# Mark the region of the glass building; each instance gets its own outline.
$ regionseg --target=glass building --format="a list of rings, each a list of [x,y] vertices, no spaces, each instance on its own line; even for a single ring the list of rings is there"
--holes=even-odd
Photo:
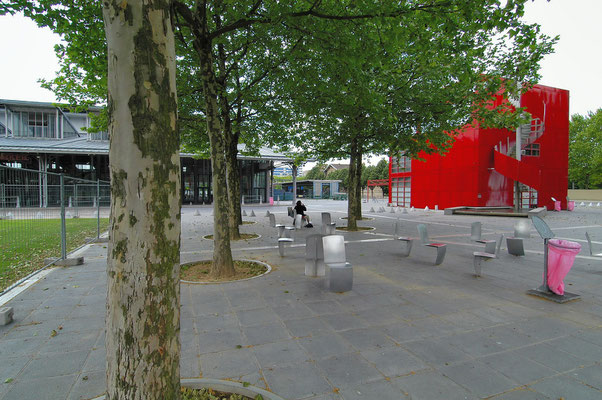
[[[90,127],[90,114],[98,113],[102,108],[92,107],[86,112],[79,113],[71,112],[64,106],[49,103],[7,100],[0,99],[0,165],[33,170],[60,173],[73,177],[91,180],[110,180],[109,165],[109,140],[107,132],[89,133],[86,129]],[[270,149],[261,148],[258,155],[244,155],[245,145],[239,145],[238,165],[240,176],[242,201],[249,203],[266,202],[272,195],[272,184],[274,161],[291,161],[286,156],[274,152]],[[211,183],[211,160],[194,158],[193,154],[181,153],[182,177],[182,204],[211,204],[213,199]],[[0,182],[7,185],[11,182]]]

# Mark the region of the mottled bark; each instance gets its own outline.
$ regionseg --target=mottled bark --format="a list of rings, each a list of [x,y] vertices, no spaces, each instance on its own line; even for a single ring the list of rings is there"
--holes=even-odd
[[[361,177],[362,155],[361,149],[357,138],[353,138],[351,142],[350,151],[349,183],[348,200],[348,230],[357,230],[357,220],[362,218],[361,211]]]
[[[223,128],[218,105],[218,86],[213,65],[212,45],[207,30],[207,22],[204,14],[204,10],[200,9],[197,18],[198,26],[194,33],[195,37],[195,47],[199,53],[201,72],[201,78],[204,92],[206,108],[207,131],[210,140],[212,169],[213,204],[214,212],[214,248],[211,275],[225,277],[234,275],[235,272],[230,243],[229,221],[228,217],[229,213],[226,160],[225,154],[226,150],[226,144],[223,132]]]
[[[180,395],[179,338],[180,300],[179,296],[180,232],[180,167],[176,96],[174,40],[167,1],[131,0],[127,2],[104,1],[103,12],[108,48],[108,101],[110,144],[111,200],[111,226],[108,253],[108,283],[106,329],[107,367],[107,400],[135,400],[178,399]]]
[[[238,166],[237,153],[238,135],[234,133],[230,130],[230,132],[225,131],[226,139],[226,157],[227,171],[229,212],[229,221],[230,237],[232,240],[236,240],[240,239],[240,235],[239,226],[242,225],[241,202],[240,179],[240,174]]]

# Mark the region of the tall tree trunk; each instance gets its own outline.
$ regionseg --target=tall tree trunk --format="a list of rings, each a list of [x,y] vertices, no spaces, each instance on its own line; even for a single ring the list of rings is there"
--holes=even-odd
[[[226,152],[227,174],[229,198],[229,205],[230,209],[229,216],[230,239],[235,240],[240,239],[239,225],[242,225],[241,205],[240,176],[238,165],[237,156],[238,135],[234,133],[230,126],[230,132],[226,131]]]
[[[357,230],[357,220],[361,218],[361,175],[362,155],[360,146],[357,138],[353,138],[351,142],[351,148],[349,174],[348,208],[348,230]]]
[[[214,218],[214,248],[211,275],[215,277],[223,277],[232,276],[235,272],[230,243],[229,223],[228,219],[229,211],[227,188],[225,151],[226,145],[221,123],[218,105],[218,87],[213,66],[212,45],[207,32],[207,23],[203,10],[198,10],[201,14],[199,18],[201,26],[195,33],[195,47],[199,53],[201,72],[201,76],[205,98],[205,108],[207,124],[207,130],[210,141],[212,168],[212,179]]]
[[[106,324],[107,374],[107,400],[178,399],[180,384],[179,358],[180,352],[179,334],[180,302],[179,293],[181,210],[179,139],[177,124],[177,110],[174,39],[170,20],[169,1],[131,0],[126,3],[104,2],[103,11],[108,49],[108,101],[110,144],[111,202],[111,228],[108,255],[108,283]]]

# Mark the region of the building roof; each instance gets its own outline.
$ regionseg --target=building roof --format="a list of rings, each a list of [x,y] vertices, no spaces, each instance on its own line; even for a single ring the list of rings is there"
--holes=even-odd
[[[109,151],[109,141],[88,140],[87,137],[80,137],[64,139],[24,138],[0,137],[0,152],[35,153],[68,154],[89,154],[108,155]],[[239,152],[238,159],[245,160],[270,160],[287,161],[291,159],[284,154],[276,153],[271,149],[263,147],[259,149],[259,155],[244,155],[245,147],[244,143],[238,145]],[[191,157],[195,155],[191,153],[181,153],[181,156],[186,156]]]
[[[333,168],[335,170],[347,169],[349,168],[349,164],[336,163],[330,163],[326,165],[325,170],[329,168]]]
[[[54,108],[59,107],[62,109],[68,109],[71,107],[67,104],[56,103],[48,102],[26,101],[20,100],[14,100],[0,99],[0,106],[28,107],[37,108]],[[88,110],[98,112],[102,110],[102,107],[96,106],[88,106]]]

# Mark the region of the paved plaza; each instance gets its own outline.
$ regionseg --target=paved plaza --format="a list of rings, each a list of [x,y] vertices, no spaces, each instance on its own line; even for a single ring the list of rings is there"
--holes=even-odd
[[[573,212],[548,213],[545,219],[558,237],[579,242],[583,247],[565,281],[566,290],[582,295],[579,301],[559,304],[525,294],[541,284],[543,269],[543,241],[534,229],[525,243],[525,257],[509,256],[504,242],[499,258],[483,263],[482,277],[475,278],[472,252],[483,250],[483,245],[470,241],[470,223],[481,220],[484,238],[495,239],[502,233],[510,237],[516,219],[498,217],[444,216],[442,211],[369,212],[385,203],[363,203],[364,215],[375,219],[359,223],[376,229],[366,232],[336,232],[345,235],[347,258],[354,268],[353,291],[339,294],[324,289],[324,278],[305,277],[305,236],[320,232],[320,212],[329,211],[337,225],[346,225],[346,202],[308,200],[306,204],[315,228],[297,230],[294,244],[280,258],[276,245],[278,233],[264,213],[274,212],[278,223],[291,224],[284,202],[277,206],[244,206],[248,214],[252,209],[257,216],[242,218],[256,223],[242,226],[241,232],[261,234],[259,239],[232,243],[234,258],[261,260],[273,266],[271,274],[234,284],[181,284],[181,376],[239,380],[271,391],[289,400],[422,399],[602,399],[602,258],[589,257],[584,233],[588,230],[602,251],[602,208],[580,206]],[[95,244],[83,249],[84,266],[56,268],[5,304],[14,308],[15,322],[0,328],[0,400],[87,399],[103,394],[105,383],[105,353],[106,244]],[[182,263],[211,258],[213,243],[202,236],[212,233],[212,208],[187,206],[182,211]],[[402,234],[417,237],[417,224],[427,224],[430,238],[449,245],[443,264],[434,266],[435,250],[415,243],[409,258],[400,257],[403,244],[393,238],[393,224],[398,217],[402,223]]]

